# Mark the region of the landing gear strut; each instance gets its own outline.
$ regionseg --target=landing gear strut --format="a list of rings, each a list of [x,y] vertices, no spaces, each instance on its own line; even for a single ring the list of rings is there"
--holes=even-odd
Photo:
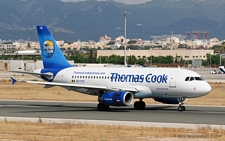
[[[185,103],[180,103],[178,107],[178,111],[181,112],[186,110],[185,107],[186,106],[181,106]]]
[[[109,109],[109,105],[104,104],[100,103],[97,105],[97,109],[100,111],[108,111]]]
[[[141,98],[140,100],[135,102],[134,104],[134,108],[137,110],[141,110],[145,109],[146,105],[144,101],[141,101],[144,99]]]

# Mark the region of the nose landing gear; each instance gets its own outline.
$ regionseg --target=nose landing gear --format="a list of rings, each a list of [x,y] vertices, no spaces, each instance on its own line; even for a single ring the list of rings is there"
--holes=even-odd
[[[185,103],[180,103],[178,107],[178,111],[181,112],[186,110],[185,106],[181,106]]]

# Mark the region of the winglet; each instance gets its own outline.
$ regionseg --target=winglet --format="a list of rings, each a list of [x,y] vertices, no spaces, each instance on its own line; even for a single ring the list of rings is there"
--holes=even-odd
[[[12,85],[13,85],[18,81],[12,77],[11,78]]]

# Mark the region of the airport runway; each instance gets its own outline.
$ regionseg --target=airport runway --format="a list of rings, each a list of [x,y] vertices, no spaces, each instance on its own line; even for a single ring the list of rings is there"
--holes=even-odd
[[[220,107],[198,106],[186,106],[186,111],[182,112],[177,112],[177,105],[147,105],[146,110],[134,110],[133,105],[126,107],[111,107],[109,111],[97,111],[96,107],[97,103],[83,103],[51,102],[26,101],[0,101],[0,116],[5,117],[17,117],[46,118],[69,119],[75,119],[98,120],[102,120],[125,121],[148,122],[178,123],[197,124],[220,125],[225,125],[225,107]]]

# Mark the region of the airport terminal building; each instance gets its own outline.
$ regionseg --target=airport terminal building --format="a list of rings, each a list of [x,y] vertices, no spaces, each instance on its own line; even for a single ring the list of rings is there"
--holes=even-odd
[[[207,58],[207,54],[215,55],[214,54],[214,50],[186,50],[180,49],[182,50],[177,49],[179,50],[126,50],[126,56],[134,55],[138,58],[145,58],[151,56],[157,56],[155,57],[162,56],[166,56],[170,55],[174,57],[174,58],[176,57],[181,58],[181,57],[185,60],[206,60]],[[97,57],[102,56],[109,56],[113,54],[121,56],[124,56],[124,50],[97,50]]]

